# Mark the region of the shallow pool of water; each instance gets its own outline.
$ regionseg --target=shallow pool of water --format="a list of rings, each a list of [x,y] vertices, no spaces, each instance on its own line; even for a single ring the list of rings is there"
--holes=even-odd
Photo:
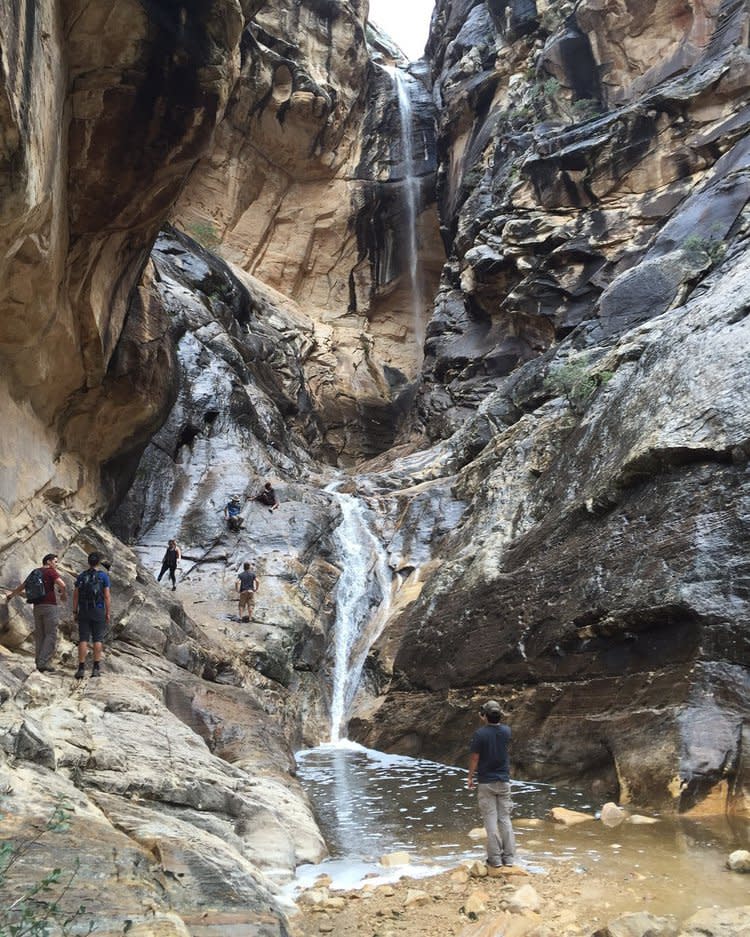
[[[300,867],[295,888],[308,887],[321,873],[331,876],[334,888],[352,888],[371,878],[388,881],[405,874],[416,876],[432,874],[467,859],[484,859],[484,841],[470,838],[469,831],[482,827],[474,793],[466,789],[466,770],[417,759],[384,754],[347,743],[298,753],[299,778],[310,796],[331,857],[319,866]],[[513,782],[514,818],[519,860],[533,875],[563,862],[580,874],[580,898],[601,901],[601,894],[595,895],[598,869],[623,882],[618,894],[606,896],[611,909],[640,909],[683,916],[702,906],[730,907],[750,903],[750,878],[725,870],[726,857],[733,849],[748,848],[750,827],[746,821],[682,821],[660,818],[656,825],[624,825],[610,830],[597,821],[566,828],[547,820],[548,811],[556,805],[594,814],[600,806],[584,794],[539,783]],[[378,863],[381,855],[403,850],[411,856],[410,865],[386,870]]]

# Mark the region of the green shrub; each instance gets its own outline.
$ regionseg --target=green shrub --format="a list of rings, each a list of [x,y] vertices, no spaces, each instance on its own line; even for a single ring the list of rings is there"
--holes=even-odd
[[[575,101],[571,105],[574,118],[576,121],[581,122],[588,120],[598,115],[603,111],[601,105],[598,100],[590,98],[583,98]]]
[[[597,388],[609,382],[615,374],[609,371],[589,371],[588,355],[582,354],[571,358],[565,363],[554,367],[545,379],[544,387],[556,395],[565,397],[573,410],[578,414],[583,412]]]
[[[541,88],[541,93],[545,99],[554,101],[557,97],[560,91],[561,85],[560,81],[556,78],[550,77],[543,82]]]
[[[683,248],[687,253],[692,254],[703,253],[707,255],[712,263],[717,263],[723,256],[726,250],[726,246],[721,238],[717,236],[702,236],[694,232],[686,238],[683,244]]]
[[[90,923],[87,930],[82,931],[80,918],[86,911],[84,904],[73,908],[68,907],[65,899],[79,868],[79,859],[75,861],[72,869],[64,871],[60,868],[55,868],[32,881],[27,885],[12,888],[8,881],[10,869],[32,850],[47,833],[60,833],[68,830],[68,820],[71,808],[64,800],[60,799],[55,809],[42,828],[24,840],[15,842],[5,841],[0,846],[0,928],[0,937],[46,937],[52,929],[64,935],[72,934],[71,927],[75,924],[77,934],[91,934],[95,924]]]

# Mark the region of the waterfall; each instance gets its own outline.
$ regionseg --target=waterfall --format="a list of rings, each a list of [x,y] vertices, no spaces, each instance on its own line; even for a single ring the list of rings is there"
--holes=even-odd
[[[342,521],[333,534],[341,566],[341,573],[336,589],[336,612],[334,628],[334,665],[331,707],[331,742],[336,743],[346,736],[347,712],[356,692],[367,652],[382,630],[390,603],[391,579],[386,552],[372,530],[370,513],[359,499],[354,496],[331,491],[341,507]]]
[[[417,225],[420,191],[419,179],[415,172],[413,139],[414,127],[412,105],[406,77],[403,71],[397,68],[388,69],[392,75],[398,103],[400,122],[402,166],[403,177],[402,182],[403,203],[406,222],[407,236],[406,244],[410,286],[412,299],[412,314],[416,340],[419,348],[424,344],[424,334],[421,286],[419,271]]]

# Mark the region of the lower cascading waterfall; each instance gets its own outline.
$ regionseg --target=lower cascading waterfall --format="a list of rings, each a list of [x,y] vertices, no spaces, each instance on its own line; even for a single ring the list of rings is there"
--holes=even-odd
[[[367,652],[382,630],[390,606],[391,588],[391,576],[386,551],[372,530],[372,512],[355,496],[331,491],[341,507],[342,521],[333,534],[341,566],[341,574],[335,590],[336,611],[333,642],[334,660],[331,712],[330,742],[335,744],[346,737],[348,711],[358,686]]]

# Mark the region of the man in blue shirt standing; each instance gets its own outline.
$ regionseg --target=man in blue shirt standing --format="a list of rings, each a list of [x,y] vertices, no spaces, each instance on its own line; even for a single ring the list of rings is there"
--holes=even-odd
[[[74,675],[76,679],[82,679],[85,674],[85,664],[89,642],[93,642],[93,654],[92,677],[100,677],[100,666],[103,654],[103,641],[105,632],[110,622],[110,579],[106,572],[98,568],[101,561],[100,554],[93,552],[88,555],[88,568],[76,578],[73,596],[73,616],[77,619],[79,635],[78,654],[78,668]]]
[[[512,731],[508,725],[501,723],[501,706],[496,700],[488,700],[479,711],[485,724],[474,733],[471,742],[467,788],[472,791],[477,786],[479,806],[487,835],[487,864],[491,867],[510,866],[514,864],[515,842],[510,816],[512,806],[508,749]]]

